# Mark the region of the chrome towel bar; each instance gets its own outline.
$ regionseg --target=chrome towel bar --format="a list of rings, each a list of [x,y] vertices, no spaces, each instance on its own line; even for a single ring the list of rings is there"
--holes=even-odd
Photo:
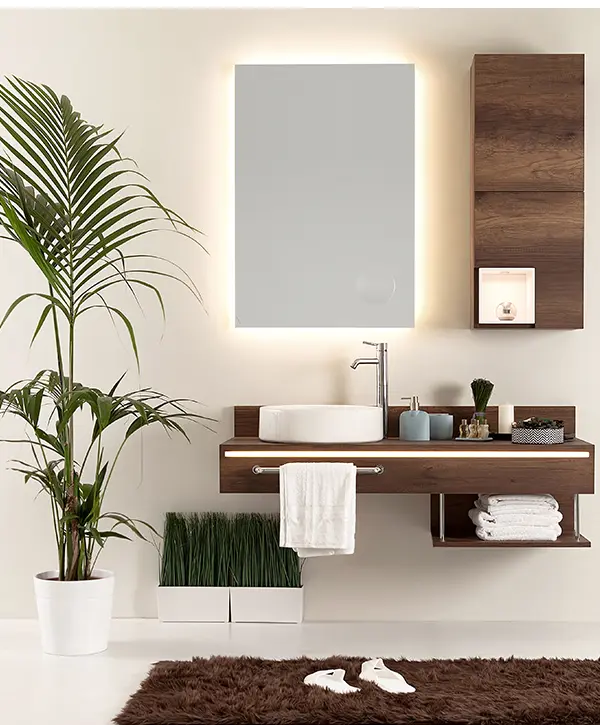
[[[372,467],[357,467],[357,474],[362,475],[380,475],[384,473],[384,467],[380,465]],[[270,474],[279,474],[279,467],[264,467],[256,465],[252,467],[252,471],[255,475]]]

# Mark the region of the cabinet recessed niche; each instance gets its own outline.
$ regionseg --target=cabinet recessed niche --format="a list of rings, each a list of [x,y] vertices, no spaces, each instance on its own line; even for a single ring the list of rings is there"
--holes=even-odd
[[[535,325],[535,268],[478,268],[478,324],[483,325]]]

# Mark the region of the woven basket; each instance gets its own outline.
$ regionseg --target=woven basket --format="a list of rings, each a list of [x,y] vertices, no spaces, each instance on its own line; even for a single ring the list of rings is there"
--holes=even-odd
[[[562,444],[564,441],[564,428],[531,429],[525,428],[512,428],[512,443],[520,444],[539,445],[547,445]]]

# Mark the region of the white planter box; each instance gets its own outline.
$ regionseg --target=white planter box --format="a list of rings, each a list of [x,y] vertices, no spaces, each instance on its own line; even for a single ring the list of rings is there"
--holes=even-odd
[[[231,601],[231,622],[265,622],[298,623],[303,621],[303,610],[304,588],[231,587],[230,591]]]
[[[229,587],[167,587],[159,586],[157,592],[158,614],[159,620],[163,622],[229,622]]]

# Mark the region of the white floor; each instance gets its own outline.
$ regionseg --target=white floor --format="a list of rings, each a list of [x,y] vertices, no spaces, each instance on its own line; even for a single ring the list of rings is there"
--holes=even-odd
[[[162,659],[184,659],[217,654],[288,658],[304,655],[317,657],[338,654],[410,658],[415,659],[473,657],[553,657],[598,658],[600,654],[600,623],[371,623],[307,623],[303,625],[160,625],[156,620],[116,620],[113,624],[111,645],[106,652],[92,657],[66,658],[47,656],[40,653],[36,622],[29,620],[0,620],[0,722],[7,725],[65,725],[107,725],[140,683],[153,662]]]

